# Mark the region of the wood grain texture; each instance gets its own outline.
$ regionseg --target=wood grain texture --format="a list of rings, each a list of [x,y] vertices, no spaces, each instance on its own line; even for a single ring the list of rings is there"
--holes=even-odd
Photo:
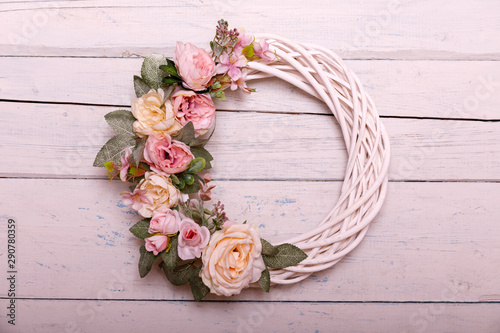
[[[410,117],[425,117],[471,119],[500,119],[498,108],[500,101],[500,67],[496,61],[388,61],[347,60],[347,63],[360,78],[367,91],[376,103],[379,114],[383,116]],[[129,106],[134,95],[132,81],[133,76],[140,72],[142,59],[136,58],[117,59],[95,58],[30,58],[4,57],[1,62],[3,67],[0,79],[0,99],[48,102],[59,102]],[[250,86],[258,89],[258,93],[250,95],[237,92],[228,94],[228,100],[217,102],[218,110],[257,111],[329,114],[327,107],[296,88],[277,79],[249,82]]]
[[[254,33],[270,32],[304,42],[319,44],[335,50],[341,50],[344,57],[358,58],[449,59],[498,59],[500,52],[498,19],[500,11],[496,0],[468,1],[444,1],[384,0],[353,2],[348,0],[329,2],[318,0],[309,1],[306,8],[300,0],[274,2],[270,5],[268,1],[262,0],[247,2],[240,0],[231,1],[193,2],[186,0],[168,4],[160,0],[146,1],[139,4],[129,0],[118,3],[107,1],[19,2],[4,3],[0,8],[0,30],[7,32],[0,37],[0,55],[70,56],[120,56],[129,54],[172,51],[176,40],[188,41],[198,44],[211,40],[216,21],[222,17],[236,26],[241,26]]]
[[[101,331],[122,332],[130,332],[155,329],[168,325],[170,331],[177,332],[185,331],[224,332],[242,333],[263,331],[276,332],[288,331],[295,332],[370,332],[374,333],[397,332],[447,332],[466,333],[474,331],[481,332],[497,332],[500,328],[500,308],[495,304],[362,304],[328,303],[257,303],[219,302],[213,303],[130,301],[118,302],[114,301],[36,300],[18,300],[19,311],[32,314],[32,322],[20,321],[15,330],[7,328],[4,333],[37,331],[64,332],[92,332],[98,327]],[[472,311],[478,311],[473,320],[469,319]],[[1,299],[0,303],[3,307],[5,302]]]
[[[268,295],[257,289],[246,291],[230,300],[303,301],[435,301],[458,302],[500,301],[498,273],[500,258],[498,219],[500,215],[500,183],[451,183],[445,187],[438,183],[390,183],[386,205],[373,223],[361,245],[336,266],[295,285],[274,287]],[[128,187],[119,181],[85,180],[2,179],[0,187],[12,189],[1,194],[0,202],[16,202],[16,207],[2,206],[3,215],[0,221],[1,243],[6,241],[7,218],[17,221],[19,250],[19,297],[44,298],[92,299],[105,289],[107,299],[139,299],[176,300],[191,299],[190,289],[171,286],[158,268],[144,279],[139,278],[137,268],[140,241],[127,231],[141,217],[121,203],[119,193]],[[321,220],[339,195],[341,182],[294,182],[218,181],[214,196],[228,207],[229,217],[240,222],[246,220],[258,226],[262,237],[272,242],[282,241],[309,230]],[[0,281],[0,296],[6,297],[7,279]],[[6,260],[0,260],[0,267],[7,271]],[[110,286],[119,278],[121,287]],[[17,207],[26,205],[31,208],[22,210]],[[213,300],[222,300],[215,296],[208,296]]]
[[[338,127],[333,117],[324,115],[241,112],[224,112],[218,111],[217,129],[207,148],[216,158],[212,175],[220,179],[303,179],[320,180],[343,179],[346,157],[345,147]],[[5,160],[0,167],[0,175],[11,177],[106,177],[105,169],[91,167],[93,160],[102,145],[114,134],[103,119],[104,114],[114,109],[106,107],[0,102],[0,120],[3,126],[0,136],[1,148]],[[498,180],[500,173],[500,122],[491,122],[396,119],[383,119],[391,138],[393,154],[389,176],[390,180]],[[453,168],[449,168],[450,161],[454,161]],[[33,168],[33,160],[38,161]]]

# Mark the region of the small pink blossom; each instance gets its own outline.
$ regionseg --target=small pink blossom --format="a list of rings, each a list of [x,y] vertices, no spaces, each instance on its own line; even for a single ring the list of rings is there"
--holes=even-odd
[[[189,43],[184,44],[181,42],[177,42],[174,61],[178,72],[183,81],[185,87],[198,91],[205,90],[213,76],[215,75],[215,64],[212,58],[208,52]]]
[[[159,174],[173,174],[181,172],[187,169],[189,165],[194,158],[188,146],[182,142],[171,139],[170,135],[156,134],[152,134],[147,139],[144,151],[144,158],[150,166],[152,170]]]
[[[191,219],[186,218],[181,221],[179,226],[178,251],[178,255],[180,259],[184,260],[188,260],[200,257],[203,249],[207,246],[210,238],[210,231],[204,226],[201,227]]]
[[[219,64],[217,64],[217,74],[223,74],[227,73],[232,81],[236,81],[241,78],[242,74],[241,68],[247,66],[247,62],[246,57],[240,54],[238,56],[233,53],[229,56],[227,53],[223,53],[219,59]]]
[[[174,111],[178,120],[183,127],[188,123],[192,122],[196,133],[202,135],[213,126],[215,119],[215,106],[209,94],[198,94],[193,91],[187,90],[177,87],[173,93],[171,98]]]
[[[179,229],[179,225],[181,218],[178,211],[169,209],[165,212],[156,213],[150,221],[150,225],[148,231],[151,234],[171,235],[177,233]]]
[[[147,196],[147,191],[136,188],[133,192],[123,192],[121,193],[122,197],[122,202],[124,205],[131,206],[131,208],[137,211],[139,211],[142,207],[143,203],[149,204],[153,204],[152,200],[148,197]]]
[[[128,181],[127,180],[127,175],[130,164],[129,157],[131,156],[132,152],[131,148],[129,147],[127,147],[124,152],[120,159],[121,160],[120,175],[120,179],[124,182]]]
[[[145,239],[145,247],[148,252],[152,252],[155,256],[166,249],[168,245],[168,237],[163,235],[155,235]]]
[[[264,60],[268,61],[272,61],[276,60],[276,56],[273,52],[269,50],[269,45],[266,40],[261,40],[258,42],[254,42],[253,45],[254,50],[254,54]]]

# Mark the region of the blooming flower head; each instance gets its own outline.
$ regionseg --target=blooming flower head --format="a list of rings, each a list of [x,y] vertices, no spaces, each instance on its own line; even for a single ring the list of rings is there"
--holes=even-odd
[[[179,225],[181,218],[178,211],[169,209],[167,211],[163,212],[156,213],[153,217],[150,222],[150,227],[149,225],[148,233],[152,234],[171,235],[177,233],[179,229]]]
[[[242,74],[241,68],[245,67],[247,64],[246,56],[233,54],[229,55],[225,53],[220,56],[219,60],[221,61],[217,65],[217,74],[223,74],[227,73],[232,81],[236,81],[241,78]]]
[[[209,94],[199,94],[189,90],[185,90],[179,87],[177,87],[174,91],[171,98],[174,110],[176,112],[176,116],[181,125],[183,126],[192,121],[196,134],[202,135],[208,131],[213,126],[215,119],[215,106]]]
[[[121,193],[122,197],[122,202],[124,205],[131,206],[131,208],[137,211],[141,210],[144,202],[146,204],[151,204],[153,203],[152,199],[147,196],[147,191],[136,188],[133,192],[123,192]]]
[[[148,252],[152,252],[155,256],[159,254],[161,252],[166,250],[168,246],[169,241],[167,236],[161,235],[154,235],[145,239],[145,247]]]
[[[174,186],[170,177],[152,172],[146,172],[144,180],[143,178],[136,188],[147,192],[143,195],[148,198],[148,202],[144,202],[141,208],[137,210],[140,215],[147,218],[151,217],[158,212],[163,212],[172,207],[177,205],[181,196],[180,191]]]
[[[174,61],[178,72],[183,81],[183,85],[196,91],[200,91],[206,89],[210,81],[215,74],[215,64],[211,56],[208,52],[189,43],[184,44],[181,42],[177,42]]]
[[[187,169],[194,157],[189,147],[182,142],[171,139],[170,135],[155,134],[148,136],[144,151],[144,158],[150,166],[152,170],[159,174],[163,173],[166,174],[173,174],[181,172]]]
[[[183,260],[188,260],[200,257],[203,249],[207,246],[210,238],[210,231],[204,226],[201,227],[191,219],[187,218],[184,218],[179,225],[178,252],[179,258]]]

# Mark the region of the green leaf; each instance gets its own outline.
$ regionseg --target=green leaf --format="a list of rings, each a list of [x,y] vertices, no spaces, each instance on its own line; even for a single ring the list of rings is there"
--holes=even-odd
[[[168,268],[164,262],[159,264],[167,278],[172,284],[177,286],[186,284],[192,276],[194,269],[192,264],[188,264],[177,267],[173,270]]]
[[[192,185],[194,183],[195,179],[193,175],[191,174],[186,174],[183,176],[184,182],[185,180],[186,185]]]
[[[269,292],[270,288],[270,273],[268,267],[266,267],[266,268],[262,273],[260,278],[258,281],[258,283],[262,290],[266,292]]]
[[[136,135],[133,129],[133,123],[137,120],[130,111],[124,110],[116,110],[105,115],[104,117],[110,127],[118,134],[122,134],[132,136],[130,137],[135,137]]]
[[[198,192],[200,189],[201,188],[199,183],[198,180],[202,180],[200,179],[202,178],[195,174],[193,176],[195,179],[194,183],[190,185],[186,184],[185,183],[183,179],[180,179],[181,183],[183,183],[186,185],[182,188],[178,187],[182,193],[189,194]]]
[[[168,269],[172,270],[176,267],[178,255],[177,247],[178,245],[178,236],[170,238],[170,250],[167,252],[163,251],[161,254],[162,259]]]
[[[140,248],[139,269],[140,277],[142,278],[146,276],[150,271],[153,265],[158,258],[160,256],[155,256],[152,252],[148,252],[145,248],[145,247],[144,243]]]
[[[146,141],[146,138],[144,138],[140,140],[132,150],[132,159],[135,165],[138,167],[143,157],[144,149]]]
[[[190,147],[191,152],[194,156],[196,158],[202,158],[206,161],[204,169],[207,170],[211,168],[212,166],[210,162],[213,160],[213,156],[203,147]]]
[[[186,169],[186,173],[193,173],[191,174],[197,173],[204,169],[206,164],[206,160],[204,158],[200,157],[196,157],[196,158],[192,160],[187,170]],[[187,181],[185,182],[189,184]]]
[[[306,254],[296,246],[286,243],[275,247],[279,251],[273,256],[263,255],[264,263],[265,261],[266,266],[277,269],[280,269],[295,265],[307,258]]]
[[[180,83],[183,81],[179,78],[173,77],[165,77],[162,79],[162,83],[166,85],[171,85],[176,83]]]
[[[113,163],[118,164],[121,156],[126,148],[135,146],[135,139],[127,134],[118,134],[112,138],[101,148],[96,157],[94,161],[93,166],[98,167],[103,167],[105,162],[110,161],[115,162]]]
[[[161,65],[160,68],[162,70],[168,74],[169,75],[174,77],[179,78],[179,76],[174,62],[169,59],[166,59],[168,64],[166,65]]]
[[[270,256],[274,256],[278,253],[278,249],[272,245],[267,241],[261,238],[262,250],[262,254],[265,255]]]
[[[142,66],[141,71],[142,80],[150,87],[154,89],[162,88],[162,79],[168,74],[159,68],[162,65],[167,65],[166,59],[163,55],[157,54],[152,54],[144,59]]]
[[[195,139],[195,135],[194,126],[192,122],[188,122],[175,137],[172,138],[175,140],[180,141],[188,145]]]
[[[150,219],[143,219],[132,226],[129,230],[133,235],[141,239],[144,239],[149,237],[150,235],[148,231],[150,223]]]
[[[202,279],[199,275],[199,273],[202,267],[201,266],[197,268],[196,268],[193,273],[190,279],[189,280],[192,293],[195,299],[195,301],[201,301],[210,291],[210,289],[204,284]]]
[[[151,87],[147,85],[141,77],[134,75],[134,80],[133,78],[134,84],[134,88],[136,95],[138,98],[148,93],[151,89]]]

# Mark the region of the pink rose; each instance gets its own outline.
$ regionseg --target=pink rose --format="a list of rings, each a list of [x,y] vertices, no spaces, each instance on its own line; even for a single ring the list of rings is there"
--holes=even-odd
[[[212,58],[208,52],[189,43],[184,44],[181,42],[177,42],[174,61],[178,72],[183,81],[185,86],[196,91],[205,90],[210,81],[215,74],[215,64]]]
[[[177,87],[171,98],[174,110],[177,118],[181,125],[183,126],[192,121],[196,134],[202,134],[212,127],[215,119],[215,106],[209,94],[198,94],[190,90],[185,90],[179,87]]]
[[[168,237],[163,235],[155,235],[145,239],[145,247],[148,252],[153,252],[154,255],[158,255],[158,254],[166,249],[168,245]]]
[[[169,135],[157,134],[152,134],[147,139],[144,151],[144,158],[151,167],[152,170],[160,174],[173,174],[181,172],[187,169],[189,165],[194,158],[188,146],[180,141],[172,140]]]
[[[150,225],[148,231],[151,234],[171,235],[177,233],[179,229],[179,224],[181,220],[180,216],[178,211],[169,209],[165,212],[156,213],[150,221]]]
[[[186,218],[181,221],[179,226],[178,249],[178,255],[180,259],[184,260],[188,260],[200,257],[203,249],[207,246],[210,238],[210,233],[208,229],[204,226],[201,227],[191,219]]]

